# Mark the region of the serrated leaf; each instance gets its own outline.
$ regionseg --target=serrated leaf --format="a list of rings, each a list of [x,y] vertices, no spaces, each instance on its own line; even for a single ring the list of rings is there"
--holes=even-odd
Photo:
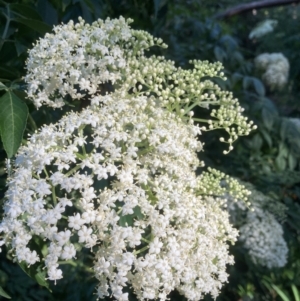
[[[259,79],[255,78],[253,78],[253,82],[254,88],[256,92],[259,96],[264,96],[265,94],[265,88],[263,84]]]
[[[1,296],[5,298],[10,299],[12,298],[5,292],[1,286],[0,287],[0,296]]]
[[[28,109],[25,103],[18,98],[13,92],[7,91],[0,99],[0,131],[3,144],[5,150],[7,154],[8,158],[11,158],[17,151],[21,143],[26,124],[28,113]]]
[[[18,18],[14,18],[14,21],[25,25],[30,28],[42,34],[44,34],[51,31],[52,27],[47,24],[41,21],[32,19]]]

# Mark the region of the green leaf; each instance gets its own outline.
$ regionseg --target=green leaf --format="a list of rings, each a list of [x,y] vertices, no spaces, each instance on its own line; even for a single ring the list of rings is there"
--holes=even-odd
[[[290,153],[289,152],[288,159],[288,165],[290,170],[294,170],[297,165],[297,159]]]
[[[5,292],[1,286],[0,287],[0,296],[4,297],[8,299],[11,299],[11,297]]]
[[[7,91],[0,99],[0,131],[3,144],[5,150],[7,154],[8,158],[11,158],[17,151],[21,143],[26,124],[28,113],[28,109],[25,103],[21,100],[11,91]]]
[[[252,149],[256,150],[257,151],[261,149],[263,142],[263,141],[259,133],[258,133],[253,136],[251,145]]]
[[[119,224],[123,227],[132,226],[135,219],[141,220],[144,216],[141,211],[141,208],[139,206],[135,206],[137,207],[133,208],[134,213],[133,214],[123,215],[120,216]]]
[[[214,53],[217,60],[223,62],[224,59],[226,59],[226,55],[227,56],[225,52],[221,47],[217,46],[214,49]]]
[[[266,130],[262,129],[260,131],[263,137],[267,143],[270,148],[272,147],[272,139],[268,132]]]
[[[0,91],[3,90],[7,90],[8,89],[1,81],[0,83]]]
[[[299,291],[298,290],[294,284],[291,285],[291,286],[295,299],[295,301],[300,301]]]
[[[282,300],[286,301],[290,301],[287,295],[277,286],[273,284],[271,285],[272,287],[276,292],[282,299]]]
[[[246,90],[250,87],[252,82],[252,78],[248,76],[245,76],[243,79],[243,89]]]
[[[252,79],[253,81],[254,88],[256,92],[259,96],[264,96],[265,94],[265,88],[263,84],[259,79],[255,78]]]
[[[28,18],[42,21],[42,19],[38,12],[31,6],[29,5],[17,3],[13,3],[11,4],[10,5],[10,9],[14,12],[16,12],[26,18]]]
[[[160,10],[161,0],[153,0],[154,4],[154,13],[155,19],[157,19],[159,8]]]
[[[277,166],[278,171],[284,171],[286,168],[286,159],[281,156],[278,156],[275,160],[276,168]]]
[[[15,40],[15,46],[17,53],[18,57],[19,56],[23,53],[27,51],[28,47],[24,45],[17,40]]]
[[[243,75],[239,73],[235,72],[235,74],[234,72],[231,78],[234,85],[243,78]]]
[[[38,284],[45,287],[51,292],[49,285],[49,284],[46,280],[46,271],[44,268],[43,264],[35,264],[29,267],[28,268],[27,263],[23,262],[19,263],[19,265],[24,272],[31,278],[36,280]]]
[[[37,9],[38,11],[42,17],[44,22],[50,25],[53,25],[58,23],[58,13],[51,3],[47,0],[38,0],[37,3]],[[63,13],[66,7],[65,2],[67,1],[62,1],[62,9]]]
[[[274,122],[274,117],[272,113],[268,109],[264,108],[262,110],[262,119],[265,126],[268,130],[271,130],[272,127]]]
[[[14,18],[14,22],[15,21],[19,23],[23,24],[32,29],[42,34],[44,34],[51,31],[52,27],[47,24],[41,21],[32,19],[18,18]]]

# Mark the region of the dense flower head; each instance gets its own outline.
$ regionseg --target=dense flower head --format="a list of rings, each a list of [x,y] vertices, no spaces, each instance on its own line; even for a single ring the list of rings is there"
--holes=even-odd
[[[58,264],[58,260],[67,260],[76,257],[75,242],[96,250],[94,268],[96,276],[100,281],[99,295],[108,295],[107,283],[116,299],[125,299],[122,288],[130,282],[140,299],[164,298],[175,287],[191,300],[198,300],[206,292],[216,296],[221,285],[228,278],[225,270],[226,264],[234,262],[228,254],[226,240],[236,241],[237,231],[229,224],[227,214],[219,205],[225,201],[206,196],[196,196],[199,185],[195,172],[200,163],[195,152],[202,150],[202,145],[196,138],[200,131],[194,124],[186,124],[174,114],[162,109],[154,98],[122,96],[118,93],[99,97],[101,106],[87,108],[79,113],[71,113],[62,118],[57,124],[43,127],[40,132],[32,136],[27,145],[21,148],[16,159],[16,171],[10,180],[5,207],[6,216],[1,225],[1,231],[5,233],[5,240],[15,251],[16,259],[30,265],[44,259],[51,280],[57,280],[63,276]],[[36,235],[47,240],[49,251],[45,258],[39,258],[35,251],[28,248],[28,244]],[[99,189],[103,180],[111,182],[107,188]]]
[[[247,251],[250,258],[253,263],[270,268],[274,268],[283,267],[287,263],[288,247],[284,238],[284,234],[282,226],[279,222],[284,220],[286,207],[270,196],[259,191],[252,185],[248,183],[243,183],[245,186],[251,193],[249,197],[249,202],[251,202],[251,206],[250,210],[245,205],[245,203],[240,200],[233,202],[229,197],[228,206],[228,210],[230,214],[230,219],[234,225],[238,227],[240,233],[239,240]]]
[[[129,57],[134,56],[138,57],[143,55],[145,50],[151,46],[155,45],[166,46],[160,39],[154,38],[149,34],[136,30],[132,30],[129,26],[131,19],[126,20],[122,18],[116,19],[98,20],[91,25],[87,24],[81,18],[79,23],[75,24],[72,20],[67,24],[54,27],[54,33],[47,33],[44,38],[40,39],[29,53],[29,57],[27,61],[27,73],[25,80],[28,84],[28,96],[38,108],[44,104],[55,108],[64,106],[66,102],[96,95],[101,91],[101,84],[110,82],[114,84],[126,77],[126,69]]]
[[[63,277],[59,262],[76,258],[78,244],[91,250],[95,257],[93,269],[99,284],[97,291],[99,298],[111,295],[121,301],[129,299],[125,287],[132,287],[139,300],[156,299],[166,300],[170,292],[176,289],[190,300],[200,300],[206,293],[216,297],[223,283],[227,281],[226,264],[233,264],[233,258],[228,253],[228,241],[235,243],[238,232],[230,225],[228,213],[224,208],[226,201],[223,196],[227,190],[218,186],[225,175],[214,170],[196,177],[203,164],[197,154],[203,150],[203,145],[198,138],[202,130],[225,129],[230,138],[220,140],[229,144],[229,151],[238,136],[247,135],[255,126],[242,115],[243,110],[231,93],[223,91],[208,78],[217,76],[224,78],[221,65],[193,60],[194,70],[185,70],[175,67],[175,63],[156,56],[145,57],[144,51],[155,44],[164,46],[161,41],[142,31],[132,30],[125,19],[97,21],[90,26],[82,21],[55,27],[54,34],[49,34],[39,41],[30,52],[27,67],[28,95],[38,108],[43,105],[59,107],[72,100],[88,100],[88,106],[79,112],[70,112],[55,124],[44,126],[28,140],[27,144],[21,147],[15,159],[14,170],[9,179],[4,209],[5,215],[0,227],[3,242],[13,250],[16,261],[31,265],[41,262],[46,268],[49,279],[55,281]],[[217,105],[211,112],[211,120],[199,120],[193,117],[193,109],[197,106],[207,109]],[[248,193],[242,186],[226,177],[230,191],[236,197],[245,198]],[[48,250],[42,254],[29,243],[37,239],[42,240]],[[104,82],[112,86],[109,91],[103,89]],[[197,121],[206,122],[208,126],[198,126]]]
[[[176,112],[178,115],[192,117],[194,108],[198,106],[209,109],[214,106],[218,107],[211,110],[211,120],[200,120],[208,125],[202,126],[202,130],[207,131],[217,129],[224,129],[230,137],[221,141],[229,144],[229,152],[233,149],[232,143],[240,136],[249,134],[251,130],[257,127],[242,114],[243,110],[231,92],[224,91],[210,80],[209,77],[218,77],[225,79],[222,69],[222,64],[194,60],[190,62],[195,67],[189,71],[175,67],[175,63],[162,57],[153,56],[145,57],[145,51],[154,46],[166,47],[162,40],[152,37],[148,32],[130,29],[129,24],[132,20],[119,19],[103,21],[99,20],[90,25],[81,20],[76,24],[72,21],[65,25],[56,26],[53,34],[48,34],[37,42],[34,48],[30,50],[27,65],[27,73],[25,80],[28,84],[28,96],[38,108],[43,104],[55,108],[63,106],[67,103],[76,100],[87,101],[97,105],[97,97],[119,88],[130,93],[156,96],[161,103],[167,110]],[[108,88],[103,85],[108,84]]]
[[[288,247],[283,235],[283,229],[279,222],[275,219],[273,215],[257,207],[255,211],[247,213],[247,221],[240,229],[240,235],[239,239],[244,243],[244,247],[248,250],[251,259],[255,264],[259,264],[268,268],[276,268],[285,266],[287,262]]]
[[[263,81],[273,90],[276,89],[280,89],[284,87],[287,83],[289,74],[289,68],[290,68],[288,59],[281,53],[265,53],[258,55],[255,59],[255,66],[264,72],[262,76]]]

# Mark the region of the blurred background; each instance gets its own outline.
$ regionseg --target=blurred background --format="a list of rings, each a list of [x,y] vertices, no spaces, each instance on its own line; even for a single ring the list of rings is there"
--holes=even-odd
[[[241,138],[234,144],[234,150],[224,157],[223,152],[227,147],[219,143],[219,139],[224,133],[216,131],[204,133],[200,140],[205,142],[205,153],[200,156],[207,166],[213,167],[241,180],[248,185],[253,192],[252,201],[265,203],[264,210],[272,214],[283,229],[283,236],[289,250],[286,265],[269,266],[262,260],[256,263],[247,247],[240,241],[230,249],[235,258],[235,265],[228,267],[229,281],[222,289],[217,301],[277,300],[290,301],[300,301],[300,246],[299,242],[300,216],[300,12],[299,1],[275,0],[249,1],[225,0],[31,0],[0,1],[0,82],[12,88],[14,92],[28,107],[29,113],[24,138],[43,124],[48,124],[60,118],[64,112],[41,108],[38,112],[26,97],[26,87],[22,79],[26,72],[25,65],[28,50],[38,38],[51,31],[53,26],[71,20],[76,21],[80,15],[88,24],[99,18],[116,18],[120,16],[133,19],[132,28],[144,30],[164,40],[169,46],[166,50],[152,49],[150,54],[163,55],[183,68],[190,68],[189,60],[194,59],[223,62],[226,82],[215,80],[222,88],[233,92],[245,109],[245,113],[259,128],[249,136]],[[15,301],[51,300],[56,301],[75,301],[96,300],[95,291],[96,280],[86,267],[93,261],[88,253],[80,255],[78,262],[63,266],[65,277],[56,284],[46,288],[41,280],[28,277],[21,267],[13,263],[13,256],[4,249],[0,255],[0,287]],[[7,155],[0,140],[0,204],[2,208],[6,180],[5,161]],[[232,216],[232,221],[238,228],[244,225],[247,218],[243,212]],[[169,298],[177,301],[185,299],[174,291]],[[262,238],[270,230],[262,228],[260,234]],[[278,250],[267,250],[275,254]],[[261,248],[264,253],[264,239]],[[194,112],[200,116],[204,112]],[[212,300],[207,295],[204,300]],[[136,300],[133,294],[130,300]]]

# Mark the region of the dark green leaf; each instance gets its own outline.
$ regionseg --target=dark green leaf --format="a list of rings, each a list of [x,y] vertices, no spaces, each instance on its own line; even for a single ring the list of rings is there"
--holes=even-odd
[[[54,25],[58,23],[58,13],[54,8],[52,4],[47,0],[38,0],[37,4],[37,8],[42,17],[44,22],[50,25]]]
[[[250,87],[252,82],[252,78],[248,76],[245,76],[243,79],[243,89],[246,90]]]
[[[5,298],[10,299],[12,298],[5,292],[1,286],[0,287],[0,296],[1,296]]]
[[[22,140],[23,134],[26,124],[28,113],[28,109],[24,102],[22,102],[12,91],[7,91],[0,99],[0,131],[3,144],[8,157],[11,158],[17,151],[20,145]]]
[[[217,60],[222,62],[226,57],[227,56],[223,49],[221,47],[217,46],[214,49],[214,53]]]
[[[134,213],[132,214],[124,215],[120,216],[119,224],[123,227],[132,226],[135,219],[141,220],[144,216],[141,211],[141,208],[139,206],[135,206],[137,207],[133,208]]]
[[[262,111],[262,119],[265,126],[268,130],[271,130],[274,122],[274,116],[267,108],[263,108]]]
[[[154,4],[154,14],[156,20],[158,13],[158,12],[160,8],[161,2],[161,0],[153,0]]]
[[[270,148],[272,147],[272,139],[269,133],[270,132],[265,131],[267,130],[261,129],[260,131],[263,137],[267,143]]]
[[[284,171],[286,168],[286,161],[283,157],[279,156],[275,159],[275,163],[278,171]]]
[[[279,144],[279,156],[284,157],[282,158],[287,158],[288,156],[288,149],[285,143],[281,142]]]
[[[27,51],[28,48],[17,40],[15,40],[15,46],[17,53],[18,57],[19,56],[23,53]]]
[[[290,153],[289,152],[288,159],[288,165],[290,170],[294,170],[297,165],[297,159]]]
[[[44,286],[51,292],[49,285],[49,284],[46,280],[46,270],[45,270],[43,265],[41,264],[36,264],[29,267],[27,265],[24,261],[20,263],[19,264],[19,265],[24,272],[33,279],[35,279],[39,285]]]
[[[13,4],[10,4],[10,9],[14,12],[16,12],[26,18],[31,19],[38,20],[42,21],[42,19],[38,12],[31,6],[29,5],[17,3]]]
[[[0,83],[0,91],[3,90],[7,90],[8,89],[1,81]]]
[[[254,88],[256,92],[259,96],[264,96],[265,94],[265,88],[263,84],[259,79],[255,78],[253,78],[253,82]]]
[[[263,141],[259,133],[258,133],[253,136],[251,145],[252,149],[256,150],[257,151],[261,149],[263,142]]]
[[[47,24],[41,21],[36,20],[32,19],[18,18],[14,18],[14,22],[15,21],[19,23],[23,24],[36,31],[42,34],[44,34],[51,31],[52,27]]]
[[[0,65],[0,69],[1,79],[15,79],[19,77],[19,73],[17,69],[11,67],[7,67],[2,65],[1,67]]]
[[[235,72],[235,74],[234,72],[231,78],[232,78],[233,85],[234,84],[235,84],[243,78],[243,75],[239,73]]]

